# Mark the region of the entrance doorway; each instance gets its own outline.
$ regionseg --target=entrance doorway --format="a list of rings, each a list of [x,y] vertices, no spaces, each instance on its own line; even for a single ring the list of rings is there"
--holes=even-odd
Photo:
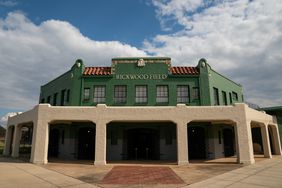
[[[48,153],[48,157],[58,157],[59,151],[59,129],[58,129],[54,128],[56,129],[51,129],[50,131],[49,142]]]
[[[189,155],[189,159],[205,159],[206,157],[206,149],[205,132],[205,128],[198,126],[193,126],[189,127],[188,125],[188,143]]]
[[[84,127],[79,129],[78,142],[78,159],[85,159],[89,160],[94,158],[95,152],[95,129],[92,127]]]
[[[128,160],[159,160],[159,150],[160,150],[159,146],[160,144],[159,131],[157,130],[146,128],[138,128],[134,129],[130,129],[126,131],[126,134],[124,134],[127,138],[123,140],[127,140],[127,148]]]
[[[234,155],[234,134],[232,129],[229,129],[227,128],[223,130],[223,135],[224,149],[224,153],[225,157],[229,157]]]

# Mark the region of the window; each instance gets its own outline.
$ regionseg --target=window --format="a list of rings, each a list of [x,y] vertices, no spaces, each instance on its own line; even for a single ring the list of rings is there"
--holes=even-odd
[[[192,99],[194,100],[198,100],[199,98],[199,88],[197,87],[193,87],[192,94]]]
[[[219,105],[219,96],[218,89],[214,87],[213,89],[214,97],[214,105]]]
[[[55,93],[53,99],[53,106],[56,106],[57,104],[57,97],[58,93]]]
[[[135,89],[135,102],[138,103],[147,103],[147,98],[148,100],[147,93],[147,86],[136,86]]]
[[[94,103],[105,103],[105,98],[106,94],[105,91],[106,87],[104,86],[94,86]]]
[[[180,85],[182,86],[177,86],[177,103],[188,103],[189,101],[189,86],[187,85]]]
[[[48,96],[47,99],[47,103],[49,103],[50,105],[51,100],[51,96]]]
[[[70,90],[68,88],[67,93],[66,102],[69,102],[70,100]]]
[[[60,101],[61,104],[59,105],[64,106],[65,102],[65,94],[66,90],[65,89],[61,91],[61,103]]]
[[[229,93],[229,97],[230,103],[231,105],[233,103],[232,99],[232,95],[233,94]]]
[[[90,88],[84,88],[84,94],[83,92],[84,100],[84,101],[88,101],[90,98]]]
[[[222,91],[222,95],[223,103],[224,105],[228,105],[227,100],[227,96],[225,91]]]
[[[159,103],[167,103],[168,101],[168,86],[164,86],[166,85],[162,86],[157,86],[157,95],[156,102]]]
[[[125,85],[118,85],[114,87],[114,103],[126,103],[126,99],[127,89]]]
[[[238,94],[236,92],[232,92],[232,99],[238,101]]]

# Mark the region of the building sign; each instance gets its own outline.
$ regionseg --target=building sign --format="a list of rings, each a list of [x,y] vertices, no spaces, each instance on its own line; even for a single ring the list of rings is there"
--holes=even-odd
[[[167,77],[167,75],[165,74],[117,74],[116,77],[116,79],[125,80],[149,80],[147,79],[151,80],[155,80],[166,79]]]

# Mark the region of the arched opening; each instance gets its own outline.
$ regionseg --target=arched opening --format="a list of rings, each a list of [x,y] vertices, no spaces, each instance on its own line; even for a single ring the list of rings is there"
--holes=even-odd
[[[281,155],[281,148],[280,141],[278,135],[279,135],[278,128],[274,125],[268,125],[268,130],[270,142],[271,153],[274,155]]]
[[[236,150],[237,140],[235,136],[235,132],[234,127],[235,123],[227,120],[216,121],[209,121],[205,122],[199,121],[193,121],[187,124],[188,138],[188,157],[190,162],[199,162],[199,160],[205,162],[233,163],[237,162],[235,155],[237,154]]]
[[[89,160],[93,159],[93,156],[95,156],[95,128],[93,127],[80,127],[78,133],[78,159],[85,159]]]
[[[50,128],[49,138],[48,157],[58,157],[59,151],[59,140],[60,132],[58,128],[52,128],[51,130]]]
[[[234,129],[226,128],[223,129],[223,134],[224,150],[224,156],[227,157],[234,156],[235,152],[234,147],[235,149],[234,140]]]
[[[49,133],[48,156],[48,161],[51,162],[56,161],[56,162],[60,161],[67,162],[67,161],[74,162],[77,160],[91,160],[91,164],[94,160],[95,156],[95,124],[91,122],[87,121],[54,121],[49,124]]]
[[[19,154],[20,157],[25,159],[28,160],[30,159],[32,146],[33,128],[33,123],[29,123],[21,125],[21,131],[20,135],[21,135],[20,141]]]
[[[128,160],[157,160],[161,157],[159,156],[160,150],[159,145],[160,143],[159,134],[158,130],[147,128],[136,128],[132,129],[126,130],[125,137],[127,137],[127,151],[128,157],[127,155]]]
[[[131,161],[141,161],[146,163],[151,161],[168,162],[176,162],[177,158],[176,137],[176,124],[169,122],[112,122],[107,125],[107,151],[106,158],[107,162],[113,162],[122,161],[125,163]]]
[[[189,159],[206,159],[206,133],[205,128],[200,126],[189,126],[188,129],[188,137]]]
[[[255,155],[262,155],[264,152],[263,143],[262,138],[261,129],[260,125],[255,123],[251,123],[251,130],[252,136],[253,150]]]

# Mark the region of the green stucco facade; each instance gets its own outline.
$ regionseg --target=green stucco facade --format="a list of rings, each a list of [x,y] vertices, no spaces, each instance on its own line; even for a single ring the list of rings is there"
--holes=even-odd
[[[48,103],[59,106],[94,106],[98,104],[93,99],[95,86],[101,86],[105,87],[105,99],[104,103],[109,106],[176,106],[178,102],[177,89],[180,86],[188,86],[188,98],[185,103],[186,105],[197,106],[230,105],[239,102],[243,102],[242,86],[221,75],[212,69],[205,59],[201,59],[193,69],[197,70],[197,73],[173,73],[172,68],[171,59],[166,57],[159,57],[155,58],[147,57],[137,58],[113,58],[109,74],[84,74],[86,67],[82,60],[77,60],[70,70],[41,87],[40,99],[40,103]],[[126,98],[124,102],[118,104],[114,99],[116,86],[125,86],[126,90]],[[146,102],[136,102],[136,86],[146,86],[147,90],[147,98]],[[167,102],[159,102],[156,100],[157,96],[157,86],[165,86],[167,89]],[[85,99],[85,89],[89,89],[89,98]]]

